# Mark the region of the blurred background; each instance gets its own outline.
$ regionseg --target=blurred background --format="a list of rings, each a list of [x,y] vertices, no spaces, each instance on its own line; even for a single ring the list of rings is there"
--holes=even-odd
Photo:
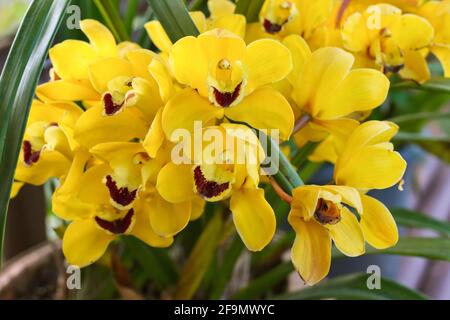
[[[63,258],[59,251],[58,225],[49,208],[49,200],[52,186],[36,187],[27,185],[10,204],[7,223],[5,256],[7,264],[0,274],[0,299],[17,298],[67,298],[67,293],[63,288],[65,268]],[[374,196],[381,200],[390,208],[406,208],[423,213],[443,221],[450,221],[450,166],[441,160],[423,151],[420,147],[404,144],[400,150],[409,165],[405,178],[404,191],[399,191],[397,187],[381,192],[373,192]],[[380,265],[382,275],[396,280],[408,287],[416,289],[435,299],[450,299],[450,263],[419,258],[377,255],[371,255],[358,258],[333,260],[330,277],[355,272],[366,272],[368,265]],[[0,69],[2,69],[15,33],[28,4],[28,0],[0,0]],[[421,101],[426,104],[448,103],[444,110],[450,110],[450,95],[409,91],[393,92],[390,103],[396,103],[399,108],[407,108],[410,100]],[[435,121],[423,129],[437,135],[445,133],[450,136],[450,119]],[[401,228],[401,235],[433,237],[434,233],[429,231]],[[313,182],[325,182],[330,169],[325,167],[313,177]],[[135,24],[138,29],[146,20],[146,7],[144,3],[139,9],[141,16],[136,19]],[[294,289],[302,286],[297,274],[293,274],[289,281],[289,288]],[[69,36],[70,32],[66,30],[57,41]],[[43,71],[43,80],[47,79],[47,70]],[[135,36],[142,37],[142,32]]]

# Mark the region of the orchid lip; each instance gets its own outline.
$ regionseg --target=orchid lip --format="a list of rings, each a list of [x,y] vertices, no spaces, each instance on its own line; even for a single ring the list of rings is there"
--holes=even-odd
[[[133,190],[131,191],[126,187],[117,188],[117,184],[110,175],[107,175],[106,178],[105,184],[108,188],[111,199],[117,204],[123,207],[125,207],[131,204],[136,198],[137,190]]]
[[[266,19],[265,19],[263,23],[264,30],[268,33],[271,34],[275,34],[281,31],[283,26],[284,25],[280,24],[272,23],[270,20]]]
[[[97,216],[95,218],[96,223],[102,228],[112,233],[113,234],[123,234],[127,232],[127,231],[130,227],[132,223],[132,219],[134,215],[134,210],[130,209],[125,216],[125,217],[111,221],[105,220]]]
[[[103,97],[104,112],[107,116],[111,116],[117,114],[122,108],[124,103],[118,104],[116,104],[113,100],[112,95],[109,93],[105,93]]]
[[[212,181],[208,181],[204,176],[199,165],[194,170],[194,179],[197,190],[200,195],[205,198],[213,198],[218,196],[224,192],[229,188],[230,184],[229,182],[219,184],[219,183]]]
[[[241,92],[242,82],[236,86],[236,87],[233,92],[222,92],[217,89],[214,86],[213,89],[214,97],[216,101],[220,106],[225,108],[230,106],[239,96]]]
[[[340,214],[337,208],[333,208],[328,205],[327,201],[323,199],[319,199],[317,203],[316,209],[314,213],[314,217],[317,221],[323,225],[329,224],[332,225],[338,223],[340,220]]]
[[[27,165],[31,166],[32,165],[38,161],[40,157],[40,151],[33,151],[32,148],[31,142],[27,140],[23,141],[23,147],[22,145],[24,161]]]

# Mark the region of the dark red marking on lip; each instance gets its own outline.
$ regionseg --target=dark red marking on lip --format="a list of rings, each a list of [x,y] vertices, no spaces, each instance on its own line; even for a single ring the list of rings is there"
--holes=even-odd
[[[40,155],[40,151],[33,151],[32,148],[30,141],[26,140],[23,142],[22,150],[23,148],[23,155],[24,161],[26,164],[31,166],[32,164],[37,162],[39,159]]]
[[[124,218],[111,221],[105,220],[97,216],[95,218],[96,223],[102,228],[109,231],[114,234],[122,234],[126,232],[130,226],[132,221],[132,218],[134,214],[134,210],[130,209]]]
[[[123,104],[123,103],[119,105],[115,104],[110,93],[105,93],[103,97],[103,102],[105,114],[109,116],[116,114],[122,108]]]
[[[106,185],[109,190],[110,197],[117,203],[121,205],[122,206],[126,206],[130,204],[135,200],[136,196],[137,190],[129,191],[127,187],[118,188],[116,183],[109,174],[106,177]]]
[[[269,20],[267,19],[265,19],[263,23],[263,26],[266,32],[270,34],[275,34],[281,31],[282,27],[282,25],[273,23]]]
[[[194,180],[199,194],[206,198],[211,198],[219,195],[225,191],[229,188],[229,182],[225,183],[219,184],[213,181],[208,181],[204,176],[199,165],[194,170]]]
[[[221,92],[215,88],[213,88],[216,101],[220,106],[225,107],[229,107],[238,97],[240,93],[242,83],[240,83],[234,90],[233,92]]]

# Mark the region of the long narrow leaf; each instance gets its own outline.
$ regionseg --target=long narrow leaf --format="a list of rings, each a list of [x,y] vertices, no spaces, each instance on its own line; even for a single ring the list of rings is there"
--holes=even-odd
[[[390,210],[394,217],[396,222],[400,225],[413,228],[421,228],[430,229],[438,232],[443,234],[450,235],[450,223],[448,222],[438,220],[421,213],[414,211],[403,209],[398,208],[396,209],[390,209]]]
[[[353,274],[332,279],[316,286],[295,292],[286,294],[276,297],[276,299],[289,299],[293,300],[306,299],[326,299],[330,298],[339,299],[347,299],[358,300],[362,299],[367,300],[396,300],[400,299],[417,300],[423,300],[428,298],[420,293],[412,290],[394,281],[385,278],[381,278],[380,283],[380,288],[369,289],[367,285],[367,280],[370,275],[366,274]]]
[[[172,42],[175,42],[181,38],[190,35],[195,36],[199,34],[199,33],[187,10],[187,9],[182,0],[146,0],[148,1],[156,16],[164,28]]]
[[[63,19],[65,11],[71,0],[35,0],[29,8],[15,39],[0,78],[0,159],[0,257],[2,253],[2,249],[7,209],[12,182],[31,103],[34,95],[34,91],[44,64],[49,48]]]
[[[391,85],[391,89],[413,89],[433,92],[450,94],[450,79],[442,78],[432,78],[432,79],[423,84],[419,84],[413,81],[403,81],[399,83]]]

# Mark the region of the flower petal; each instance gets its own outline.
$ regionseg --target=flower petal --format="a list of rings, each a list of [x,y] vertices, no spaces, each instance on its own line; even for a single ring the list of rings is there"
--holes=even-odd
[[[434,31],[433,27],[430,22],[424,18],[414,14],[403,14],[399,20],[399,23],[393,28],[392,33],[393,38],[402,50],[415,50],[420,49],[429,45],[432,41],[434,37]]]
[[[216,118],[220,118],[223,114],[223,109],[214,106],[205,98],[201,96],[195,90],[187,89],[172,97],[165,107],[162,116],[162,125],[167,138],[172,141],[177,141],[177,136],[173,135],[179,133],[179,129],[184,129],[191,133],[194,132],[194,122],[197,122],[204,126],[206,126]]]
[[[78,266],[79,267],[84,267],[93,263],[102,257],[111,241],[113,241],[115,237],[106,233],[98,227],[93,219],[88,219],[84,220],[78,220],[71,223],[67,228],[64,234],[62,247],[64,255],[66,258],[69,264]]]
[[[331,263],[331,239],[328,230],[313,220],[306,222],[300,218],[290,216],[289,221],[296,233],[296,237],[291,250],[291,259],[297,271],[305,282],[309,285],[313,285],[325,278],[329,271]]]
[[[165,237],[171,237],[183,230],[189,222],[191,214],[191,205],[189,201],[177,203],[176,204],[168,202],[157,194],[152,198],[151,203],[148,208],[150,223],[151,227],[156,234]]]
[[[396,244],[398,240],[398,230],[394,219],[388,209],[379,201],[367,195],[363,195],[361,196],[363,207],[363,215],[361,216],[360,225],[366,241],[375,248],[382,249],[390,247]]]
[[[253,42],[247,46],[245,62],[248,68],[248,91],[251,92],[259,87],[279,81],[285,78],[291,71],[293,67],[292,58],[289,49],[277,41],[269,39],[262,39]]]
[[[36,94],[38,98],[45,102],[48,101],[76,101],[95,100],[99,100],[100,96],[98,92],[92,87],[89,81],[74,81],[59,80],[55,81],[52,81],[42,84],[37,87]]]
[[[194,196],[194,182],[193,178],[192,165],[176,164],[170,162],[162,168],[158,175],[156,187],[160,195],[166,200],[173,203],[178,203],[191,200]],[[175,184],[177,188],[174,188]]]
[[[87,19],[80,22],[80,27],[83,32],[88,38],[92,46],[100,57],[112,57],[116,56],[117,52],[116,42],[111,32],[103,25],[97,21],[91,19]]]
[[[311,55],[311,50],[306,42],[301,36],[297,35],[289,35],[283,39],[283,43],[290,51],[292,56],[293,64],[293,69],[289,75],[288,78],[291,83],[292,84],[296,83],[297,79],[302,73],[306,63],[310,59]]]
[[[338,249],[347,256],[354,257],[362,255],[365,251],[365,242],[363,234],[360,226],[355,216],[344,206],[340,212],[341,218],[339,222],[333,225],[328,225],[327,228],[329,229],[331,237],[335,244]]]
[[[94,88],[100,93],[102,93],[106,91],[108,87],[108,82],[113,79],[120,76],[130,77],[134,75],[133,72],[133,68],[132,64],[124,59],[116,58],[105,58],[91,65],[89,69],[89,74],[91,82]]]
[[[152,41],[155,45],[160,51],[168,53],[171,49],[172,47],[172,43],[164,29],[159,21],[155,20],[154,20],[145,24],[144,26],[148,34]]]
[[[342,197],[342,202],[348,205],[357,210],[358,213],[362,214],[363,210],[362,209],[362,204],[359,192],[354,188],[345,186],[335,185],[325,185],[321,187],[323,188],[322,189],[329,191],[333,193],[338,194]]]
[[[410,79],[414,80],[419,83],[423,83],[429,80],[431,76],[431,74],[427,63],[426,58],[421,52],[408,50],[404,52],[404,66],[399,73],[402,78],[406,79]]]
[[[288,139],[292,132],[294,124],[294,115],[292,109],[284,96],[274,89],[270,87],[264,87],[254,91],[252,94],[244,98],[242,102],[235,106],[231,107],[225,109],[225,115],[232,120],[246,123],[255,128],[262,129],[276,129],[280,130],[280,138],[284,140]]]
[[[112,116],[103,116],[103,109],[100,105],[99,107],[94,107],[86,111],[77,121],[74,134],[77,141],[85,147],[90,148],[100,143],[109,142],[131,141],[134,138],[144,138],[148,129],[148,125],[136,110],[130,110],[129,108],[125,108],[119,113]]]
[[[162,126],[162,108],[158,110],[158,111],[143,142],[143,146],[151,158],[155,158],[159,149],[162,145],[165,139],[164,132]]]
[[[450,78],[450,48],[446,47],[441,47],[435,46],[432,48],[432,52],[440,62],[443,68],[444,72],[444,77],[446,78]]]
[[[261,189],[252,189],[242,188],[242,189],[234,191],[231,197],[230,206],[233,215],[233,219],[236,229],[247,248],[252,251],[260,251],[271,241],[274,235],[276,227],[276,222],[275,215],[271,207],[264,198],[264,191]]]

